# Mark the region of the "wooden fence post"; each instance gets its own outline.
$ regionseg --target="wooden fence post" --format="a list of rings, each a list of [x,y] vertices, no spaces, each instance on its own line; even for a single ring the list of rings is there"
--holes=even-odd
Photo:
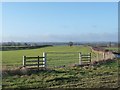
[[[82,65],[82,60],[81,51],[79,54],[79,64]]]
[[[105,53],[103,51],[103,61],[105,58]]]
[[[104,60],[106,60],[106,52],[104,52]]]
[[[91,64],[91,53],[87,54],[89,55],[90,62]]]
[[[46,54],[47,53],[43,52],[43,67],[44,67],[48,66],[46,64]]]
[[[39,59],[40,59],[38,55],[38,71],[39,69]]]
[[[23,65],[25,68],[26,64],[26,56],[23,56]]]

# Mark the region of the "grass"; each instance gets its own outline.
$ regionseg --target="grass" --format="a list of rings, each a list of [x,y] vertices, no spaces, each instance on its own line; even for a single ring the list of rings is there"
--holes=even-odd
[[[42,53],[45,52],[76,52],[89,53],[91,52],[91,49],[89,47],[81,46],[71,46],[73,47],[65,46],[55,46],[51,47],[47,47],[36,49],[22,50],[6,51],[1,51],[2,53],[2,60],[3,66],[13,66],[11,67],[17,66],[21,66],[22,64],[22,57],[25,56],[42,56]],[[66,66],[66,64],[71,63],[78,63],[79,61],[78,57],[78,53],[77,54],[69,55],[71,54],[64,55],[66,54],[53,54],[49,53],[47,59],[47,60],[49,66],[53,64],[54,65],[63,65],[63,62]],[[91,55],[95,57],[95,53],[91,53],[93,54]]]
[[[60,68],[55,69],[51,70],[45,70],[29,74],[23,75],[16,74],[14,75],[10,74],[3,77],[3,89],[18,89],[16,90],[23,89],[32,89],[49,88],[117,88],[118,86],[118,69],[117,62],[111,62],[106,64],[105,64],[101,66],[85,68],[85,67],[82,68],[78,67]]]
[[[104,48],[106,49],[114,51],[117,51],[117,53],[120,48],[116,47],[107,47],[109,48]]]
[[[41,70],[38,72],[34,71],[30,71],[26,69],[24,70],[22,70],[18,68],[15,69],[14,65],[15,66],[22,66],[22,57],[23,55],[30,56],[42,56],[42,53],[45,52],[75,52],[90,53],[91,51],[92,50],[88,47],[82,46],[71,46],[73,47],[65,46],[56,46],[52,47],[47,47],[36,49],[23,50],[7,51],[2,51],[3,57],[3,61],[2,59],[3,65],[7,66],[8,71],[3,70],[3,78],[2,82],[3,86],[3,90],[8,89],[8,90],[13,89],[17,90],[22,89],[20,90],[27,89],[32,89],[51,88],[114,88],[118,87],[118,63],[116,62],[109,62],[105,64],[97,66],[93,66],[79,67],[80,66],[72,67],[72,66],[50,69],[50,68],[47,70]],[[52,66],[57,65],[61,65],[76,62],[74,63],[78,62],[78,57],[75,62],[71,54],[71,57],[69,57],[70,53],[66,58],[67,53],[66,55],[64,54],[60,55],[60,54],[54,54],[48,53],[48,65],[55,64]],[[51,59],[55,57],[55,55],[59,58],[59,57],[63,59],[64,60],[55,59],[57,60],[53,60]],[[8,67],[10,66],[14,68],[10,71]],[[96,53],[92,53],[92,57],[95,57]],[[67,59],[70,58],[72,59]],[[65,61],[64,59],[65,57]]]

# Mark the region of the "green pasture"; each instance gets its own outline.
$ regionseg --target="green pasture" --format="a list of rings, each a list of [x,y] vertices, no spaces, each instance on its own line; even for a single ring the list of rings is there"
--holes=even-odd
[[[3,70],[2,88],[5,90],[6,89],[10,90],[11,89],[17,90],[32,89],[38,89],[42,90],[44,88],[117,88],[118,86],[118,65],[117,61],[113,61],[115,62],[111,62],[101,65],[94,66],[80,67],[71,67],[73,66],[68,67],[56,68],[52,69],[50,68],[46,70],[40,70],[39,72],[29,71],[24,74],[19,68],[9,70],[9,67],[8,69],[7,67],[8,71]],[[57,65],[59,65],[57,66],[66,64],[68,65],[69,63],[78,62],[78,59],[73,59],[79,55],[70,54],[69,58],[66,54],[54,54],[56,53],[51,54],[50,52],[81,52],[84,54],[90,53],[91,51],[92,50],[88,47],[82,46],[71,46],[73,47],[65,46],[55,46],[51,47],[47,47],[36,49],[22,50],[6,51],[2,51],[3,56],[2,59],[3,65],[7,66],[22,66],[22,57],[23,55],[30,56],[42,56],[43,51],[44,52],[48,52],[48,58],[47,64],[50,65],[52,64],[53,66]],[[93,59],[96,55],[96,54],[92,52],[92,57]],[[56,57],[56,59],[52,59],[55,57]],[[61,58],[61,60],[57,59],[60,58]]]
[[[79,57],[78,53],[75,52],[82,52],[84,54],[91,53],[91,49],[89,47],[83,46],[71,46],[73,47],[67,46],[53,46],[51,47],[47,47],[35,49],[21,50],[5,51],[1,51],[2,53],[2,62],[3,66],[22,66],[22,60],[23,56],[42,56],[43,52],[47,52],[48,53],[47,56],[47,64],[50,65],[62,65],[66,64],[65,65],[69,63],[71,64],[74,63],[78,63],[79,61],[78,57]],[[63,52],[65,53],[66,51],[66,54],[56,54],[54,53],[52,54],[48,52]],[[67,52],[74,52],[77,54],[70,54],[68,53],[67,55]],[[92,53],[92,57],[94,57],[97,55],[94,53]]]
[[[120,48],[116,47],[106,47],[108,48],[104,48],[106,49],[114,51],[118,51]]]

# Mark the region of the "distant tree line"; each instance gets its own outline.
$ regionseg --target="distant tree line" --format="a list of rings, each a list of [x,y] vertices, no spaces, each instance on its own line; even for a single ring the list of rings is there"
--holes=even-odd
[[[38,46],[37,43],[28,43],[24,42],[26,43],[20,42],[5,42],[1,44],[3,45],[1,46]]]
[[[36,43],[25,43],[21,42],[23,43],[17,42],[5,42],[4,44],[3,42],[0,48],[0,50],[4,51],[13,50],[17,50],[28,49],[32,49],[39,48],[53,46],[51,45],[39,45]]]
[[[27,49],[31,49],[45,47],[56,45],[67,45],[71,47],[74,45],[82,45],[86,46],[99,47],[104,47],[102,48],[107,47],[118,47],[119,46],[120,48],[120,43],[114,42],[92,42],[94,43],[90,42],[92,43],[86,43],[88,42],[84,43],[75,42],[69,41],[71,42],[66,42],[62,43],[64,42],[60,43],[45,43],[43,44],[39,43],[35,43],[31,42],[33,43],[27,42],[16,42],[10,41],[12,42],[6,42],[0,43],[0,50],[4,50],[2,51],[7,50],[12,50]]]
[[[29,49],[34,49],[39,48],[53,46],[51,45],[42,45],[38,46],[11,46],[13,47],[9,46],[2,46],[2,48],[0,48],[0,50],[5,51],[12,50],[16,50]]]

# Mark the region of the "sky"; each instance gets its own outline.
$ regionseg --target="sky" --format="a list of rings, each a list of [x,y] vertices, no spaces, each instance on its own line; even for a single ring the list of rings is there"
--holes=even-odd
[[[117,41],[118,39],[118,3],[116,2],[88,2],[5,2],[3,3],[2,4],[2,29],[3,27],[2,37],[3,41],[16,41],[20,42],[24,41],[31,42],[68,42],[70,41],[77,42],[90,41],[88,42],[109,41]]]

